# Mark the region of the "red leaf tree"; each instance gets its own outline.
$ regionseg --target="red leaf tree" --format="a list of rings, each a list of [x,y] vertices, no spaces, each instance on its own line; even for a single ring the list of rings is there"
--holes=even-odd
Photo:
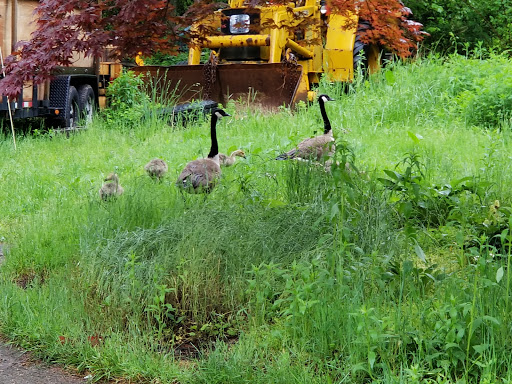
[[[403,58],[410,56],[417,49],[417,43],[422,40],[426,33],[421,30],[423,25],[408,18],[412,13],[408,7],[405,7],[401,0],[366,0],[362,1],[354,0],[330,0],[330,6],[338,12],[342,14],[347,13],[358,13],[360,21],[360,27],[361,41],[370,44],[377,44],[388,49],[399,56]]]
[[[128,56],[134,57],[139,51],[146,56],[156,51],[172,52],[176,49],[178,18],[171,15],[173,8],[170,0],[43,0],[35,10],[37,27],[31,36],[31,40],[18,43],[11,55],[6,58],[5,65],[6,77],[0,81],[0,93],[13,98],[20,92],[24,83],[30,81],[39,84],[50,78],[56,66],[71,66],[75,52],[85,56],[102,57],[104,47],[114,46],[113,58]]]
[[[29,81],[39,84],[50,78],[56,66],[68,66],[72,64],[74,54],[79,53],[85,56],[102,57],[104,47],[114,46],[113,58],[133,57],[140,52],[144,55],[150,55],[157,51],[169,53],[176,52],[178,43],[190,38],[185,31],[186,26],[219,8],[219,4],[209,0],[196,0],[185,16],[174,16],[173,0],[42,0],[36,10],[37,27],[29,41],[18,43],[13,53],[5,59],[6,77],[0,80],[0,94],[13,98],[19,94],[24,84]],[[401,0],[330,0],[329,6],[338,12],[359,13],[360,18],[368,22],[369,27],[362,32],[362,41],[366,43],[377,43],[388,48],[402,57],[410,56],[411,50],[422,37],[421,24],[409,21],[410,10],[402,5]],[[266,0],[253,1],[250,6],[267,5]]]

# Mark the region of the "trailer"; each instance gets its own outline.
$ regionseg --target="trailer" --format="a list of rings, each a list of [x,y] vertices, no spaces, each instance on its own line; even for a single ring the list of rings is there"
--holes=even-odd
[[[64,128],[74,128],[82,121],[90,120],[95,110],[106,106],[106,89],[109,83],[121,73],[122,67],[121,63],[108,61],[106,50],[105,55],[102,59],[85,58],[76,55],[73,66],[56,68],[52,79],[38,85],[27,83],[16,100],[9,102],[7,97],[0,95],[0,119],[9,119],[11,114],[14,119],[21,119],[37,117],[43,118],[52,124]],[[34,10],[40,2],[36,0],[0,0],[0,47],[3,58],[9,55],[18,41],[29,39],[36,26],[34,22]]]

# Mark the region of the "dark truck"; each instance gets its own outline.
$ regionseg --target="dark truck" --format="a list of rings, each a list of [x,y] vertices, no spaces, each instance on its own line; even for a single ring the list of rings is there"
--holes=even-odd
[[[123,67],[122,63],[108,61],[108,48],[105,52],[103,59],[84,58],[76,55],[73,66],[56,68],[52,79],[38,85],[26,84],[22,92],[15,101],[8,102],[7,97],[0,95],[0,120],[19,119],[38,117],[43,118],[53,125],[68,129],[75,129],[78,124],[91,119],[95,110],[107,106],[106,90],[110,82],[121,74]],[[35,27],[34,18],[34,10],[40,2],[36,0],[0,0],[0,44],[2,59],[11,53],[14,45],[20,40],[28,40]],[[162,109],[162,113],[170,115],[170,121],[176,121],[176,115],[187,114],[181,121],[186,121],[192,119],[201,113],[206,113],[218,105],[214,101],[202,101],[197,103],[188,103]]]

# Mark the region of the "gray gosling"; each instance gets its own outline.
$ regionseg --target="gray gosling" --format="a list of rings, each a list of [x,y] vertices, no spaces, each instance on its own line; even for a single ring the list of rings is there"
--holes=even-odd
[[[123,187],[119,183],[119,176],[115,173],[111,173],[103,180],[107,182],[105,182],[99,191],[100,198],[103,200],[108,200],[115,197],[122,195],[124,191]]]
[[[223,117],[231,116],[222,109],[216,108],[212,110],[211,119],[211,127],[210,131],[211,141],[211,148],[207,158],[199,159],[189,162],[180,174],[176,183],[177,187],[190,193],[208,193],[212,191],[221,174],[216,127],[217,121]]]
[[[158,158],[154,158],[156,159],[153,159],[144,166],[145,171],[147,172],[150,177],[156,179],[160,179],[166,174],[168,170],[168,166],[164,160]]]
[[[240,149],[236,149],[238,150],[233,151],[230,156],[227,156],[227,155],[223,153],[219,153],[219,157],[220,165],[223,166],[227,167],[231,166],[235,163],[236,159],[236,157],[241,157],[246,158],[244,151]]]
[[[291,159],[306,160],[321,161],[329,158],[333,155],[335,148],[334,139],[330,122],[325,109],[324,103],[327,101],[335,101],[327,95],[323,94],[318,97],[320,109],[324,124],[324,133],[318,136],[306,139],[301,142],[293,149],[278,156],[275,160],[284,160]]]

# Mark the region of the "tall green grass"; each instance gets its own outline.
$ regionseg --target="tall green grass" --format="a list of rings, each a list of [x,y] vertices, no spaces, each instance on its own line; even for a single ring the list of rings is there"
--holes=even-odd
[[[226,383],[431,383],[489,383],[510,381],[510,214],[510,125],[505,112],[495,121],[470,118],[477,102],[484,108],[493,101],[491,87],[481,84],[510,69],[510,61],[498,56],[487,62],[457,57],[444,60],[433,57],[406,64],[395,63],[379,74],[344,87],[324,82],[319,89],[337,100],[326,105],[337,139],[336,165],[327,173],[322,166],[301,162],[274,161],[275,156],[323,128],[317,104],[297,106],[295,111],[283,109],[272,115],[231,102],[225,107],[232,116],[218,122],[219,145],[223,153],[241,147],[248,156],[224,171],[221,182],[209,196],[184,195],[173,185],[186,162],[209,153],[209,119],[180,126],[144,107],[134,111],[145,116],[135,121],[126,109],[113,125],[112,116],[98,117],[88,129],[68,137],[53,132],[22,135],[15,152],[7,135],[1,142],[0,239],[5,242],[7,258],[0,268],[0,332],[47,360],[90,372],[96,379],[124,377],[135,382]],[[126,192],[114,201],[102,202],[97,194],[105,174],[116,171]],[[144,174],[143,165],[156,156],[169,163],[169,172],[160,183]],[[480,68],[501,67],[487,76]]]

